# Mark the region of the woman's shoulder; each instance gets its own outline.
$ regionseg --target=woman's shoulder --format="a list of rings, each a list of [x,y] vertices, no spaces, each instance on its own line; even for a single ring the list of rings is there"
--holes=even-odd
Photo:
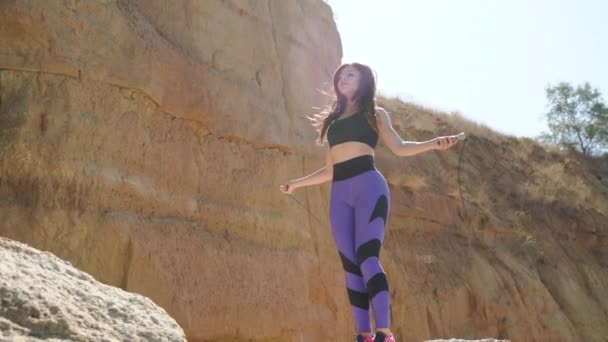
[[[377,107],[379,106],[375,107],[376,116],[381,120],[385,121],[390,119],[389,113],[382,107]]]
[[[382,107],[380,107],[376,106],[376,113],[380,113],[388,115],[388,112]]]

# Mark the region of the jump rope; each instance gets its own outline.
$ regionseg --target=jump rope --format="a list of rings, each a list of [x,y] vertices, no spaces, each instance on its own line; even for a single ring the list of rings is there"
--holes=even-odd
[[[464,140],[459,154],[457,171],[458,177],[459,192],[461,200],[463,213],[465,209],[464,198],[462,192],[461,171],[460,173],[461,167],[461,162],[463,153],[467,142],[466,137],[464,131],[455,136],[457,140]],[[306,206],[292,194],[286,193],[292,199],[310,215],[315,221],[321,225],[324,225],[319,218],[311,212],[307,206]],[[281,185],[281,191],[285,190],[285,191],[289,190],[283,185]],[[439,140],[437,143],[440,144]]]

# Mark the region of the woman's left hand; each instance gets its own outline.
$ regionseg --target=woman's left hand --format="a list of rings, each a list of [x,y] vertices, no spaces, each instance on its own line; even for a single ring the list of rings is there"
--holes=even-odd
[[[436,144],[436,149],[443,150],[445,150],[457,144],[458,140],[457,136],[441,136],[443,137],[439,137],[435,138]]]

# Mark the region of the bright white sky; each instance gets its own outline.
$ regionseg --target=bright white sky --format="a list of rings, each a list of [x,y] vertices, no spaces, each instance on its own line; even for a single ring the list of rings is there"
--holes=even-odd
[[[587,81],[594,87],[600,89],[606,101],[608,90],[608,0],[328,0],[340,33],[343,47],[343,62],[359,62],[370,65],[378,74],[378,89],[382,94],[393,96],[441,111],[459,111],[463,116],[500,132],[518,136],[534,137],[547,130],[544,115],[546,108],[545,87],[563,81],[571,82],[575,86]]]

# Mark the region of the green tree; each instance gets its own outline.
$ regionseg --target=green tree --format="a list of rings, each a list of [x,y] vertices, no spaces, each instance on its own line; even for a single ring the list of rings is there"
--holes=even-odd
[[[549,111],[546,116],[550,132],[541,134],[540,140],[546,143],[559,146],[563,148],[576,150],[587,156],[608,151],[608,109],[598,89],[594,89],[587,83],[575,88],[569,83],[562,82],[555,86],[549,86],[545,89],[548,102]]]

